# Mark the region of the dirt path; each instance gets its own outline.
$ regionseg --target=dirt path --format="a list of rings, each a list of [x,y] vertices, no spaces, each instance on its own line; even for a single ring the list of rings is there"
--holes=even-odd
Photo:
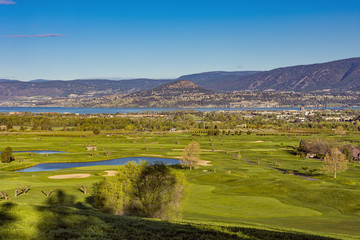
[[[304,175],[296,173],[293,174],[293,175],[306,178],[306,180],[311,181],[318,181],[319,179],[314,178]],[[273,167],[265,165],[258,165],[261,166],[272,169],[280,171],[284,173],[286,173],[286,170],[284,169]],[[256,163],[252,162],[247,159],[243,159],[249,164],[257,165]]]

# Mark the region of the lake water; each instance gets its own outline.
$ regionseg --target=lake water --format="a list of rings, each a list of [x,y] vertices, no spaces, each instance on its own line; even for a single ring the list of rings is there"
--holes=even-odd
[[[99,113],[97,114],[107,113],[111,114],[120,113],[142,113],[146,111],[151,111],[155,112],[168,111],[170,112],[182,110],[186,110],[205,111],[203,112],[212,111],[222,111],[220,110],[229,111],[248,110],[271,111],[294,110],[301,110],[298,108],[80,108],[58,107],[0,107],[0,112],[8,113],[11,112],[20,112],[43,113],[53,112],[60,113],[69,113],[90,114],[94,114]]]
[[[81,167],[95,166],[106,165],[123,165],[127,163],[128,162],[134,161],[135,162],[146,161],[150,163],[160,162],[164,163],[168,165],[178,164],[181,162],[177,159],[166,158],[146,157],[129,157],[125,158],[119,158],[115,159],[98,161],[88,162],[78,162],[56,163],[43,163],[26,169],[20,170],[18,171],[21,172],[27,172],[50,171],[59,170],[63,169]]]
[[[0,112],[8,113],[11,112],[20,112],[43,113],[47,113],[51,112],[62,113],[95,114],[101,114],[106,113],[110,114],[121,113],[142,113],[146,111],[151,111],[155,112],[168,111],[170,112],[182,110],[191,110],[207,112],[218,111],[240,111],[247,110],[270,111],[274,111],[293,110],[300,111],[300,108],[289,108],[285,107],[281,108],[81,108],[59,107],[0,107]],[[346,108],[342,107],[337,108],[306,108],[309,109],[332,109],[336,110],[347,109],[360,109],[359,107],[348,107]]]

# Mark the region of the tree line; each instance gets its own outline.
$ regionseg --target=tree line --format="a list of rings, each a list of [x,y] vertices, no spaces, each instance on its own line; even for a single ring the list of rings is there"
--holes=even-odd
[[[145,131],[168,131],[172,129],[181,130],[189,130],[193,129],[206,130],[227,130],[275,128],[284,129],[305,129],[328,130],[338,129],[340,127],[343,131],[335,131],[336,134],[344,134],[348,131],[360,131],[360,110],[342,110],[342,113],[355,116],[351,120],[341,121],[326,120],[328,117],[337,116],[339,112],[330,112],[320,110],[311,115],[306,115],[299,113],[297,117],[284,115],[284,118],[279,118],[283,113],[264,113],[256,111],[226,112],[207,112],[185,111],[163,112],[151,112],[135,114],[88,114],[84,115],[51,113],[44,114],[23,113],[16,115],[0,114],[0,130],[6,131],[45,130],[81,131],[106,130]],[[16,130],[13,129],[17,126]]]

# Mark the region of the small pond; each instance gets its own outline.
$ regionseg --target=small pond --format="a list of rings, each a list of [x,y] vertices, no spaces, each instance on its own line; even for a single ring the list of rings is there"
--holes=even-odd
[[[45,154],[52,154],[63,153],[67,153],[63,151],[59,151],[43,150],[34,150],[32,151],[13,151],[13,153],[30,153]]]
[[[115,159],[98,161],[88,162],[77,162],[55,163],[42,163],[32,167],[26,169],[20,170],[18,171],[21,172],[28,172],[49,171],[58,170],[70,168],[83,167],[93,166],[106,165],[123,165],[127,163],[128,162],[134,161],[135,162],[146,161],[150,163],[160,162],[164,163],[168,165],[178,164],[181,162],[177,159],[166,158],[146,157],[127,157],[125,158],[119,158]]]

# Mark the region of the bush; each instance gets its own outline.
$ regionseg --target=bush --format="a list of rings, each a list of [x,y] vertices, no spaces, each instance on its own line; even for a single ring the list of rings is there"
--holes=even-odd
[[[298,147],[299,152],[304,153],[309,153],[316,154],[316,157],[319,158],[324,158],[325,155],[330,151],[331,147],[331,145],[327,142],[326,141],[321,139],[309,140],[304,140],[304,139],[300,141],[299,148]]]
[[[93,196],[97,207],[104,211],[120,215],[131,215],[145,217],[158,218],[168,220],[179,218],[180,214],[180,205],[186,194],[186,189],[187,185],[184,176],[174,172],[166,165],[162,163],[156,163],[151,165],[145,161],[138,164],[131,162],[126,164],[123,168],[119,169],[119,173],[115,176],[105,178],[100,182],[93,185]]]
[[[12,151],[11,147],[6,147],[4,151],[1,152],[1,162],[5,163],[9,163],[14,160],[14,157],[12,155]]]

